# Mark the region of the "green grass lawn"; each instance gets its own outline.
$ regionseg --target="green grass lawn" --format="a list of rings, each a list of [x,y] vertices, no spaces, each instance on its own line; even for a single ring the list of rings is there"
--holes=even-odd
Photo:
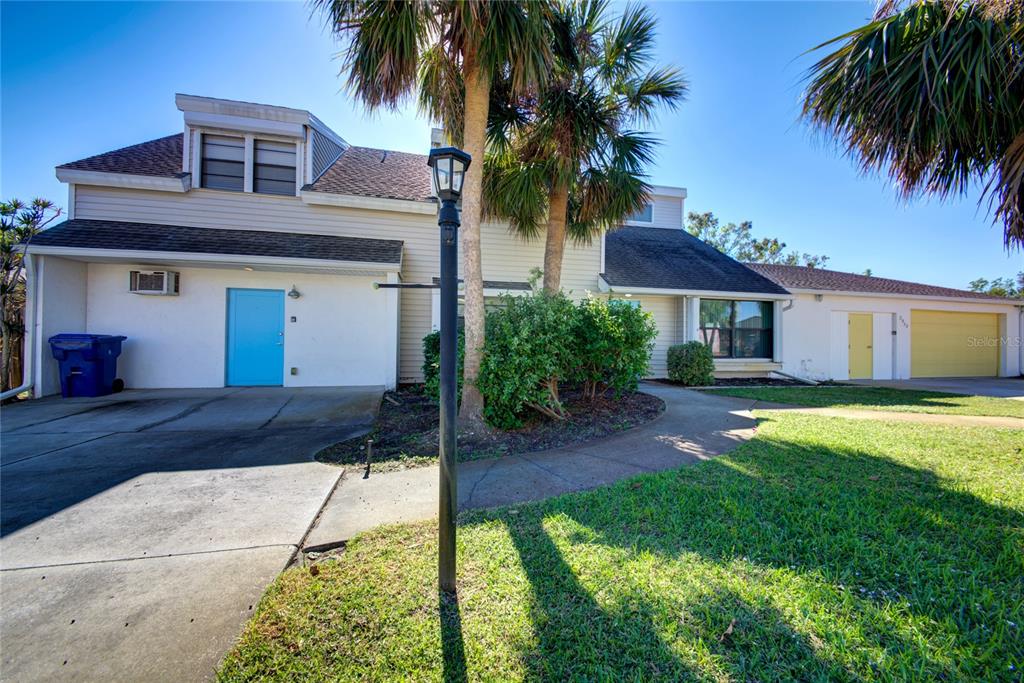
[[[1024,661],[1024,442],[1019,431],[840,419],[767,412],[755,438],[728,455],[690,467],[636,478],[609,487],[529,505],[465,514],[459,519],[459,601],[439,599],[436,589],[436,526],[431,523],[386,527],[356,538],[336,561],[287,571],[272,585],[218,676],[224,680],[579,680],[1019,680]]]
[[[814,407],[836,407],[860,409],[945,414],[1010,417],[1024,418],[1024,401],[980,396],[969,396],[937,392],[860,386],[800,386],[802,387],[728,388],[708,390],[712,393],[766,401]]]

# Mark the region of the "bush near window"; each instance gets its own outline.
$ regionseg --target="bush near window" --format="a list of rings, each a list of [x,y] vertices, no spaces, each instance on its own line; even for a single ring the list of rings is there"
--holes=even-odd
[[[618,392],[635,390],[640,379],[646,373],[658,329],[651,314],[625,301],[588,298],[580,302],[575,312],[573,334],[575,346],[573,380],[581,382],[585,395],[593,400],[602,386]]]
[[[686,343],[670,347],[668,351],[668,376],[670,380],[689,386],[705,386],[713,384],[714,380],[713,375],[714,363],[710,347],[699,341],[691,341]]]
[[[424,377],[424,393],[436,401],[440,399],[439,391],[440,367],[440,331],[433,331],[422,339],[423,361],[422,369]],[[463,380],[464,344],[464,332],[460,329],[457,338],[457,401],[461,402]]]

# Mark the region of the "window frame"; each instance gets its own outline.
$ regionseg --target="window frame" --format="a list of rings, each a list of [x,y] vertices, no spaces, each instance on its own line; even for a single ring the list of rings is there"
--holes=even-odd
[[[653,224],[653,211],[654,201],[647,202],[642,210],[633,214],[626,218],[625,224],[630,225],[649,225]],[[649,218],[638,218],[637,215],[643,215],[645,214],[649,214]]]
[[[200,186],[205,189],[229,192],[244,192],[246,185],[246,140],[245,136],[221,134],[212,132],[202,134],[198,146],[200,182]],[[227,159],[221,159],[213,157],[207,157],[206,149],[208,145],[216,147],[228,147],[228,145],[211,142],[211,139],[226,139],[237,140],[241,142],[242,161]],[[236,164],[241,163],[241,176],[227,175],[223,173],[208,173],[208,162],[227,164]],[[224,178],[238,178],[241,182],[240,187],[236,188],[228,187],[217,187],[208,185],[208,176],[214,176]],[[229,146],[235,148],[235,144]]]
[[[701,298],[698,312],[697,329],[700,341],[706,345],[712,348],[713,357],[717,360],[772,360],[774,356],[776,318],[773,301],[748,299],[723,299]],[[729,324],[725,327],[709,327],[704,325],[704,302],[724,302],[729,304]],[[738,340],[742,332],[759,332],[765,344],[767,353],[759,355],[737,355]],[[761,307],[762,326],[758,327],[742,327],[737,325],[738,306],[743,303],[753,303]],[[727,331],[729,338],[729,349],[727,354],[715,354],[713,346],[710,342],[707,334],[712,331],[716,331],[721,335],[723,331]],[[770,325],[766,327],[763,323],[765,318],[770,319]]]
[[[261,136],[253,138],[252,168],[252,192],[256,194],[262,194],[278,196],[295,196],[296,192],[299,169],[298,149],[296,143],[277,140]],[[289,182],[280,180],[267,178],[260,179],[256,176],[259,168],[282,169],[290,169],[294,172],[290,182],[291,186],[291,193],[262,191],[256,188],[259,180],[274,182]],[[291,153],[294,160],[294,165],[290,166],[268,163],[258,163],[259,151],[258,146],[260,142],[268,143],[276,145],[291,145],[292,149]],[[266,150],[272,152],[287,153],[277,150]]]
[[[306,165],[308,150],[304,149],[302,140],[289,137],[195,127],[192,130],[190,150],[192,161],[192,188],[220,192],[228,192],[280,197],[299,197],[300,188],[306,173]],[[206,159],[204,149],[209,137],[241,139],[243,143],[243,156],[242,185],[241,189],[213,187],[206,184]],[[276,164],[257,164],[257,141],[291,146],[294,151],[294,179],[291,183],[291,190],[287,195],[283,192],[257,192],[257,166],[292,169],[293,167]]]

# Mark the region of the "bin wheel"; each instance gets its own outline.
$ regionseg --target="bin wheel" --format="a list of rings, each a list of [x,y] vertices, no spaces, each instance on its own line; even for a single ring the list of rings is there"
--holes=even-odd
[[[113,379],[112,388],[113,393],[119,393],[124,390],[125,386],[124,380],[119,378]]]

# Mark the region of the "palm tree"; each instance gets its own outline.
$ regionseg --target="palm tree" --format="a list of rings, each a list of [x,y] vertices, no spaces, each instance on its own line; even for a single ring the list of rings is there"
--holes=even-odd
[[[555,65],[545,87],[529,98],[514,98],[515,89],[499,81],[492,91],[493,110],[489,125],[492,152],[487,158],[484,194],[489,214],[508,219],[514,232],[526,237],[538,236],[546,219],[543,283],[545,291],[556,293],[559,289],[566,237],[582,243],[619,224],[650,199],[645,170],[651,162],[656,140],[632,127],[652,121],[659,104],[674,108],[683,99],[688,85],[675,68],[651,68],[655,36],[655,18],[641,6],[627,6],[617,21],[607,18],[607,0],[585,0],[559,5],[553,19]]]
[[[1018,0],[944,0],[940,2],[891,0],[883,4],[872,21],[817,47],[833,49],[811,68],[802,113],[814,126],[840,141],[866,172],[884,170],[897,184],[904,198],[931,193],[942,198],[965,193],[973,181],[982,181],[996,220],[1003,221],[1005,247],[1024,246],[1024,9]]]
[[[462,222],[461,241],[465,288],[465,342],[464,381],[460,417],[481,424],[482,398],[476,386],[484,337],[484,310],[480,239],[483,159],[491,83],[496,74],[507,79],[518,93],[544,80],[550,66],[547,2],[463,0],[421,0],[394,2],[387,0],[312,0],[313,7],[327,17],[332,31],[348,41],[342,56],[349,89],[370,109],[381,107],[394,109],[416,95],[423,111],[444,122],[454,142],[475,158],[465,177],[462,198]]]

